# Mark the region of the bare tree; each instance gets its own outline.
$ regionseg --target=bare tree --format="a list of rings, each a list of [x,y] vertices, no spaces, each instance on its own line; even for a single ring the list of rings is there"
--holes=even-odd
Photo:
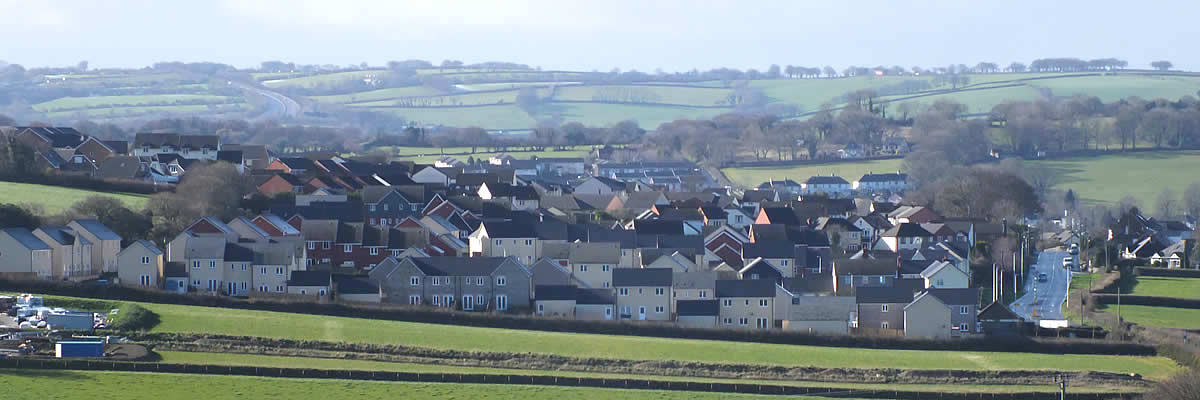
[[[1182,206],[1187,215],[1195,217],[1200,217],[1200,181],[1189,185],[1183,193],[1183,201]]]
[[[1150,65],[1154,68],[1161,71],[1165,71],[1169,70],[1173,67],[1173,63],[1169,61],[1163,60],[1158,61],[1153,61]]]
[[[1118,203],[1118,210],[1120,214],[1124,214],[1128,212],[1131,208],[1136,208],[1141,209],[1142,204],[1139,199],[1129,195],[1126,195],[1121,198]]]
[[[1176,193],[1171,188],[1167,187],[1162,190],[1158,196],[1155,204],[1156,210],[1156,215],[1161,218],[1170,218],[1174,217],[1178,207],[1178,202]]]

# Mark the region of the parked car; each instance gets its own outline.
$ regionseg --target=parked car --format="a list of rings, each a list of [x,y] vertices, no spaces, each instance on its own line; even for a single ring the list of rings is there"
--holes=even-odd
[[[1037,276],[1037,281],[1040,282],[1045,282],[1048,280],[1048,276],[1046,273],[1042,273]]]

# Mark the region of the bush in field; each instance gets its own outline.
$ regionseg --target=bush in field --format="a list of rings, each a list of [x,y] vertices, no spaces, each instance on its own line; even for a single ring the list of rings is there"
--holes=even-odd
[[[123,304],[115,321],[110,324],[110,328],[125,331],[147,331],[151,329],[160,322],[159,316],[155,313],[135,304]]]
[[[1193,400],[1200,399],[1200,372],[1194,371],[1188,371],[1175,376],[1160,385],[1152,391],[1145,394],[1142,399],[1153,400]]]

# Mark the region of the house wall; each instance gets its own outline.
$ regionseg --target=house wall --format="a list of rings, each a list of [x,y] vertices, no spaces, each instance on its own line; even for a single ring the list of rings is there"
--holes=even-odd
[[[858,327],[870,329],[883,329],[902,330],[905,326],[904,308],[908,303],[886,303],[888,307],[888,312],[882,312],[882,307],[885,303],[861,303],[858,306]],[[888,325],[887,328],[883,328],[882,323],[887,321]]]
[[[76,148],[76,154],[83,154],[98,163],[114,155],[113,152],[98,141],[94,139],[89,139]]]
[[[768,329],[774,327],[776,298],[772,297],[761,298],[755,297],[728,297],[720,299],[719,319],[721,327],[754,329],[755,328]],[[765,327],[759,325],[759,320],[765,320]],[[743,317],[746,321],[745,326],[740,322]],[[762,300],[766,300],[766,305],[762,306]]]
[[[931,296],[926,295],[910,305],[903,313],[905,322],[904,335],[910,337],[936,339],[946,339],[951,337],[951,316],[948,307]]]
[[[232,296],[247,296],[254,288],[252,276],[253,272],[250,261],[240,261],[236,262],[226,261],[221,264],[223,272],[223,288],[226,294]]]
[[[287,293],[291,294],[311,296],[319,298],[321,300],[326,300],[330,298],[330,290],[329,286],[287,286]],[[322,295],[322,290],[325,294]]]
[[[532,265],[536,260],[540,259],[541,251],[541,243],[536,237],[526,238],[507,238],[493,239],[481,236],[469,238],[469,243],[471,254],[480,253],[485,257],[515,257],[520,262],[526,265]]]
[[[621,295],[619,287],[616,299],[618,315],[629,315],[623,319],[640,320],[667,321],[673,319],[671,287],[625,287],[628,295]],[[662,295],[656,295],[656,289],[662,289]],[[655,307],[661,307],[662,312],[657,312]],[[644,307],[645,311],[644,315],[639,311]]]
[[[380,303],[382,300],[378,293],[364,294],[359,294],[338,294],[337,297],[339,300],[353,302],[376,303]]]
[[[965,324],[968,329],[951,329],[951,336],[960,336],[966,334],[982,333],[977,323],[977,315],[979,311],[975,305],[948,305],[951,314],[950,323],[953,328],[960,328]],[[962,312],[964,307],[966,308],[966,313]]]
[[[570,264],[570,268],[575,279],[591,288],[610,288],[612,280],[612,269],[618,267],[613,264],[603,264],[579,263],[577,264]]]
[[[534,313],[540,316],[562,318],[574,318],[575,312],[575,300],[540,300],[535,302]]]
[[[955,266],[948,266],[932,276],[925,279],[925,288],[933,287],[942,288],[969,288],[969,277]]]
[[[263,292],[262,288],[266,288],[265,292],[276,293],[287,293],[287,287],[286,283],[289,276],[289,272],[287,267],[282,265],[251,264],[250,287],[251,291],[256,291]]]
[[[118,254],[117,268],[118,280],[121,285],[151,287],[158,288],[162,287],[162,276],[164,263],[162,254],[155,254],[139,244],[135,244]],[[147,276],[149,280],[148,285],[142,285],[142,276]],[[149,262],[145,264],[141,263],[143,257],[149,258]]]
[[[716,316],[680,316],[677,320],[678,325],[686,327],[701,328],[713,328],[717,327],[718,317]]]
[[[617,310],[613,304],[577,304],[575,307],[575,319],[580,320],[611,320],[616,318]]]
[[[809,320],[805,321],[801,320],[784,320],[782,329],[817,334],[849,334],[849,326],[848,321]]]
[[[14,274],[27,273],[35,273],[34,264],[34,252],[25,247],[6,233],[0,231],[0,273]],[[39,274],[39,278],[47,279],[51,277],[48,270],[43,274]],[[43,255],[50,252],[43,251]]]
[[[195,291],[211,292],[215,292],[223,288],[224,279],[223,260],[218,258],[190,258],[185,261],[189,275],[190,285]]]

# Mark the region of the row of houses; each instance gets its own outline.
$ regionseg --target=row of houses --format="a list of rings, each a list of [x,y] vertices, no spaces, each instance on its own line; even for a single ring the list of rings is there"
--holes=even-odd
[[[762,190],[773,190],[781,192],[791,197],[820,194],[840,198],[848,198],[858,194],[892,193],[903,192],[910,188],[907,178],[907,174],[896,172],[894,173],[868,173],[851,182],[841,177],[832,175],[826,176],[813,176],[802,182],[797,182],[789,179],[777,180],[773,179],[762,183],[756,188]]]

